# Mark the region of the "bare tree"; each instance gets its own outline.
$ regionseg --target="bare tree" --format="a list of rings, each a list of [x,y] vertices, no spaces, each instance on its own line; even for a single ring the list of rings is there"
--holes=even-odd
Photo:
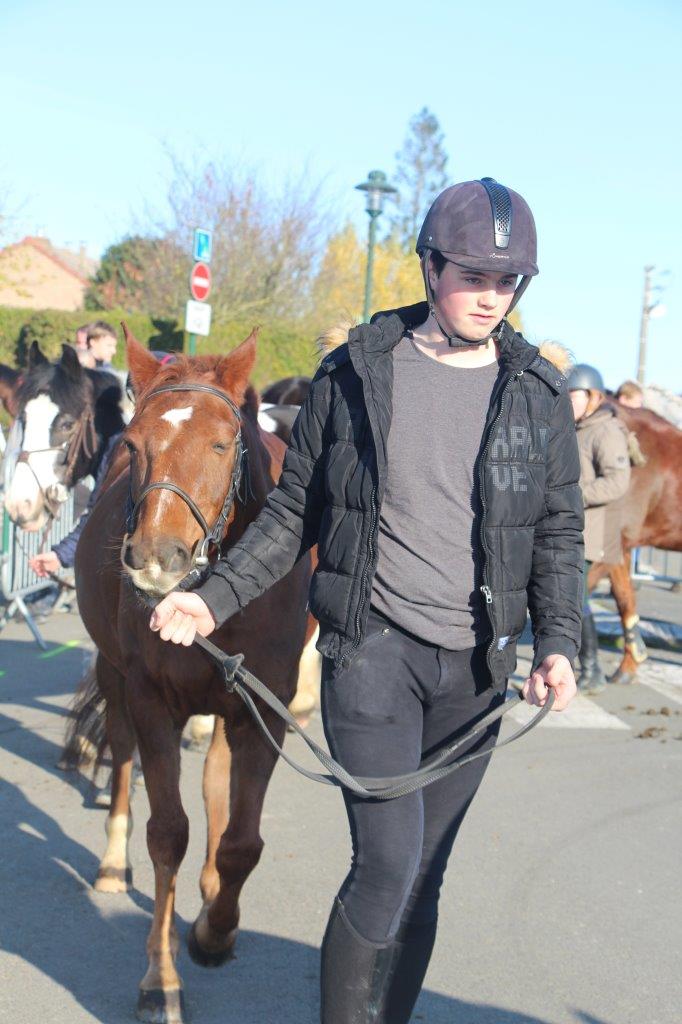
[[[163,260],[163,270],[146,283],[145,294],[150,309],[159,314],[178,312],[188,295],[188,276],[191,265],[192,233],[196,226],[213,230],[212,289],[210,300],[216,322],[267,316],[295,319],[307,310],[313,269],[328,234],[320,184],[310,183],[308,175],[285,183],[277,190],[269,189],[258,172],[215,162],[192,165],[173,158],[167,215],[153,217],[153,233],[157,240],[155,260]]]
[[[410,120],[408,133],[401,149],[396,155],[396,171],[394,180],[399,189],[397,210],[391,221],[392,230],[396,232],[404,249],[409,251],[414,245],[422,222],[430,205],[441,190],[447,185],[448,179],[446,168],[448,157],[444,147],[444,137],[437,118],[425,107]]]

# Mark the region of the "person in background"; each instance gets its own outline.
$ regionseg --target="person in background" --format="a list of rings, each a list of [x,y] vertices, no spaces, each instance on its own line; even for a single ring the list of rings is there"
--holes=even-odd
[[[630,408],[642,408],[644,405],[644,396],[643,391],[639,384],[630,380],[626,380],[618,389],[615,396],[617,400],[620,404]]]
[[[621,511],[617,501],[626,493],[630,479],[630,464],[627,429],[618,418],[615,410],[605,400],[605,390],[603,380],[598,370],[586,364],[577,364],[569,375],[568,386],[575,419],[581,468],[580,483],[585,509],[585,583],[581,646],[579,652],[581,671],[578,681],[579,691],[593,695],[606,689],[606,679],[599,663],[598,637],[595,620],[590,608],[587,582],[589,569],[593,562],[618,563],[622,560],[621,529]]]
[[[112,362],[116,352],[118,340],[115,330],[109,323],[99,320],[88,325],[87,334],[87,350],[94,358],[95,364],[94,368],[108,370],[112,369]]]
[[[95,358],[89,350],[87,343],[87,335],[88,331],[92,325],[88,323],[76,328],[75,337],[75,349],[81,364],[88,368],[95,368]]]

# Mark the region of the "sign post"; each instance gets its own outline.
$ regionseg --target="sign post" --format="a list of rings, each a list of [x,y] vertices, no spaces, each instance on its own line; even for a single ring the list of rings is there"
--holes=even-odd
[[[198,228],[194,230],[193,249],[194,264],[189,279],[191,297],[186,303],[185,330],[189,335],[189,356],[196,355],[196,335],[209,336],[211,320],[211,306],[205,302],[211,291],[211,271],[209,266],[212,255],[212,231]]]

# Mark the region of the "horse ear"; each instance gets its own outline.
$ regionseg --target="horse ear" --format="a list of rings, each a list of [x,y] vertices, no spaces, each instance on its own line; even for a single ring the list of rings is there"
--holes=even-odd
[[[146,350],[130,331],[126,323],[122,320],[121,325],[123,329],[126,341],[127,361],[130,373],[130,378],[136,398],[146,390],[149,384],[159,370],[159,364],[153,354]]]
[[[62,354],[60,362],[62,367],[72,378],[77,378],[83,375],[83,369],[78,358],[76,351],[69,344],[62,344]]]
[[[237,404],[241,406],[254,367],[256,356],[256,344],[260,328],[254,327],[250,335],[235,349],[221,359],[216,368],[216,375],[221,385],[233,398]]]
[[[49,361],[41,350],[38,341],[34,340],[30,347],[28,355],[28,369],[31,370],[40,365],[48,363]]]

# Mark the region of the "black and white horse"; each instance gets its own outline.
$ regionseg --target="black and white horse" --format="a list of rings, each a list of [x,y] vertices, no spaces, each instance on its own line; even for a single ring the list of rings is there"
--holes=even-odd
[[[5,508],[13,522],[28,531],[39,531],[55,516],[73,486],[82,478],[96,472],[102,454],[110,437],[124,428],[121,410],[121,388],[116,377],[108,372],[83,368],[73,348],[64,344],[60,361],[51,364],[34,341],[29,353],[28,367],[17,393],[17,417],[14,430],[18,452],[14,469],[6,483]]]

